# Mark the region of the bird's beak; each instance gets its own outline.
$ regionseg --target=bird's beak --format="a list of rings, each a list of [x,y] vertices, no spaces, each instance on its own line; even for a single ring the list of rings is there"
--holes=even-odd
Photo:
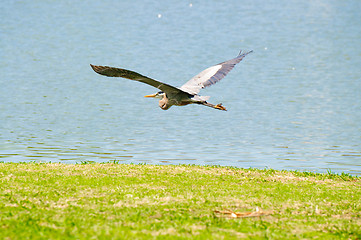
[[[155,98],[156,96],[156,94],[153,94],[149,95],[143,96],[148,98],[151,97]]]

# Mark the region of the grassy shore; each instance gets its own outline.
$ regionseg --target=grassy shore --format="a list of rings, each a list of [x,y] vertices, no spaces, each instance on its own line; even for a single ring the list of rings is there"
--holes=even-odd
[[[242,169],[226,167],[134,165],[112,164],[85,164],[29,163],[0,163],[0,239],[193,239],[238,239],[242,238],[255,239],[308,239],[312,238],[329,239],[361,239],[361,178],[343,174],[321,174],[268,170]],[[249,216],[244,218],[235,216]]]

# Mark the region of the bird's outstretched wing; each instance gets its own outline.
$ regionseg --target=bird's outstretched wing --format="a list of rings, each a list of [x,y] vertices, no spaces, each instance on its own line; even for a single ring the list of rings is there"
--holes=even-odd
[[[159,89],[168,94],[171,93],[175,94],[181,92],[185,92],[180,89],[164,83],[158,81],[142,75],[133,71],[113,67],[105,66],[97,66],[90,64],[90,65],[95,72],[102,75],[110,77],[120,77],[145,83]]]
[[[193,95],[198,94],[201,89],[209,86],[214,84],[219,81],[223,78],[233,69],[235,65],[241,61],[246,55],[252,52],[252,51],[242,53],[242,49],[237,57],[227,61],[218,64],[208,68],[203,71],[191,79],[182,86],[181,85],[180,89]]]

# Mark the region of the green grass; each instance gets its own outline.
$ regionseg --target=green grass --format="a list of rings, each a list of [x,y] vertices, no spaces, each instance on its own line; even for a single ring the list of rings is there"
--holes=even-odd
[[[321,174],[270,170],[242,169],[228,167],[198,166],[171,166],[107,164],[81,164],[29,163],[0,163],[0,239],[190,239],[238,239],[242,238],[255,239],[361,239],[361,179],[345,174],[338,175],[331,172]],[[263,217],[229,219],[216,217],[213,211],[228,209],[236,212],[255,211],[256,207],[273,213]]]

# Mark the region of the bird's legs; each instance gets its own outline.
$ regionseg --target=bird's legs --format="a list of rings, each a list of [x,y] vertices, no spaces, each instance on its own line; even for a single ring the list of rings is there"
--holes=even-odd
[[[215,105],[212,104],[207,102],[200,102],[202,103],[198,103],[209,107],[210,107],[220,110],[227,111],[225,107],[222,106],[222,103]]]

